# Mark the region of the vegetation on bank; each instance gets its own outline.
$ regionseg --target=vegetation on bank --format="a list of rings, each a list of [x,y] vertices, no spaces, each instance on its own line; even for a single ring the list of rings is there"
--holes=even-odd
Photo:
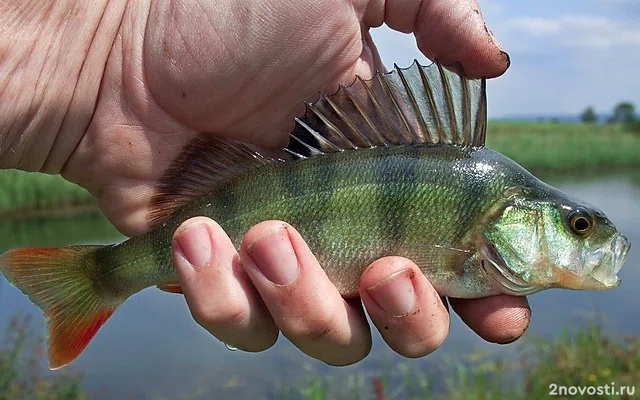
[[[608,168],[640,166],[640,134],[632,132],[625,126],[620,124],[607,124],[603,125],[542,122],[529,123],[515,122],[490,122],[489,122],[487,135],[487,146],[506,155],[531,171],[564,170],[576,170],[590,168]]]
[[[14,214],[21,215],[30,213],[36,210],[71,209],[80,206],[95,205],[95,200],[87,191],[57,175],[55,176],[39,173],[31,173],[15,170],[0,170],[0,215]]]
[[[490,121],[488,127],[487,146],[504,154],[532,171],[551,170],[566,170],[605,167],[640,166],[640,134],[629,129],[627,125],[614,123],[602,125],[592,124],[576,124],[545,122],[526,123],[522,122]],[[58,208],[74,208],[80,206],[95,205],[95,199],[85,190],[57,176],[11,170],[0,171],[0,215],[29,213],[35,210]]]
[[[576,333],[567,332],[556,340],[524,338],[519,360],[510,361],[492,357],[484,352],[469,354],[462,360],[444,362],[441,369],[415,370],[401,363],[374,375],[359,374],[320,376],[311,372],[297,381],[281,387],[264,388],[265,392],[275,393],[271,398],[287,400],[364,399],[386,400],[399,399],[428,399],[477,400],[502,398],[517,399],[548,398],[553,392],[560,398],[631,399],[640,393],[640,339],[636,336],[620,340],[603,333],[598,324]],[[27,317],[14,317],[7,328],[4,340],[0,345],[0,399],[23,398],[49,400],[71,400],[91,398],[92,394],[82,387],[82,375],[65,372],[45,373],[45,355],[34,336]],[[582,394],[577,390],[584,388]]]
[[[30,318],[15,316],[11,320],[5,332],[4,339],[0,345],[0,399],[67,400],[78,400],[88,398],[87,392],[81,387],[81,376],[76,374],[63,373],[47,376],[43,375],[44,363],[44,354],[42,348],[37,345],[41,342],[35,338],[30,327]]]
[[[367,379],[363,377],[350,376],[338,378],[312,376],[300,384],[283,388],[281,398],[288,399],[322,400],[327,399],[373,399],[380,400],[403,399],[448,399],[457,400],[512,399],[533,399],[553,397],[563,398],[630,399],[639,395],[640,369],[640,338],[636,336],[618,341],[603,333],[599,326],[594,325],[583,331],[575,333],[566,333],[557,340],[525,339],[519,361],[507,361],[497,358],[492,358],[482,352],[468,355],[465,360],[446,363],[442,371],[413,371],[401,363],[395,368],[400,374],[400,381],[394,383],[389,372]]]

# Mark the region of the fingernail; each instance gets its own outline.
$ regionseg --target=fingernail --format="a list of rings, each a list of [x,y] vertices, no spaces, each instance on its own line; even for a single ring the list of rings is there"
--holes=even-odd
[[[184,226],[176,236],[174,240],[176,247],[176,251],[194,268],[203,268],[209,266],[211,258],[212,247],[211,242],[211,236],[206,225],[202,222]]]
[[[416,303],[416,296],[414,287],[412,282],[415,272],[410,268],[405,270],[399,271],[389,276],[371,287],[367,288],[367,291],[382,310],[391,315],[397,317],[408,315],[414,310]]]
[[[256,268],[269,280],[275,284],[285,286],[289,285],[294,282],[298,275],[299,271],[299,264],[295,253],[291,244],[286,228],[282,227],[264,233],[248,245],[247,252]]]

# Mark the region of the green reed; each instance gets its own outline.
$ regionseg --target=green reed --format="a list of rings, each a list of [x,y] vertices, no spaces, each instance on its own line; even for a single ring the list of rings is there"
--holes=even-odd
[[[609,168],[635,166],[640,166],[640,134],[632,132],[620,125],[614,124],[603,125],[556,123],[533,123],[490,121],[488,125],[487,138],[487,146],[513,159],[526,168],[534,171],[547,170],[575,170],[589,168]]]
[[[95,199],[85,190],[65,180],[59,175],[54,176],[40,173],[28,173],[16,170],[0,170],[0,215],[32,213],[36,210],[70,208],[95,204]]]
[[[29,317],[21,316],[14,316],[8,326],[3,340],[0,344],[0,399],[67,400],[74,400],[87,399],[88,395],[81,385],[81,375],[64,371],[54,375],[45,373],[45,353],[39,345],[41,341],[36,339],[33,335]]]
[[[324,377],[312,374],[299,384],[284,386],[280,391],[280,398],[312,400],[339,399],[349,400],[368,399],[381,400],[404,399],[416,400],[421,399],[484,400],[500,398],[519,399],[548,398],[554,388],[559,395],[558,388],[583,387],[603,388],[601,395],[581,393],[556,397],[578,399],[629,399],[638,396],[640,381],[640,337],[636,336],[618,339],[604,333],[599,325],[592,325],[581,331],[565,334],[554,340],[535,338],[524,339],[519,359],[507,360],[495,357],[484,351],[469,354],[463,359],[445,358],[442,368],[416,371],[401,363],[378,374],[368,376],[351,374]],[[635,393],[619,394],[623,386],[635,389]],[[401,379],[388,379],[392,372],[398,377],[398,371]],[[605,393],[605,385],[618,392]]]

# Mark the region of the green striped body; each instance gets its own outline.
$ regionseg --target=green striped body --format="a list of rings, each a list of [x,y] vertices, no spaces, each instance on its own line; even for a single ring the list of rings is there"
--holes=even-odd
[[[344,295],[356,294],[359,277],[366,266],[376,259],[388,255],[406,256],[418,264],[442,295],[462,297],[476,297],[497,293],[486,280],[474,256],[483,237],[483,225],[491,211],[500,206],[505,188],[536,180],[514,162],[491,150],[448,145],[423,145],[370,149],[328,154],[324,156],[286,163],[276,162],[243,175],[186,206],[175,218],[150,232],[119,245],[101,250],[97,255],[100,275],[111,281],[105,285],[119,294],[130,294],[149,286],[177,280],[172,263],[170,242],[173,232],[180,223],[193,216],[206,216],[218,221],[238,247],[249,228],[262,221],[274,219],[289,222],[300,232],[333,282]]]

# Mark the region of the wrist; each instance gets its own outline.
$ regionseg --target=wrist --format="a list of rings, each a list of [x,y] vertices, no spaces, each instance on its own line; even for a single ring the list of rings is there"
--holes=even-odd
[[[107,58],[118,31],[126,4],[125,0],[102,0],[89,2],[69,0],[49,0],[34,2],[0,2],[0,26],[6,27],[0,38],[0,168],[13,168],[54,173],[59,172],[84,133],[93,113]]]

